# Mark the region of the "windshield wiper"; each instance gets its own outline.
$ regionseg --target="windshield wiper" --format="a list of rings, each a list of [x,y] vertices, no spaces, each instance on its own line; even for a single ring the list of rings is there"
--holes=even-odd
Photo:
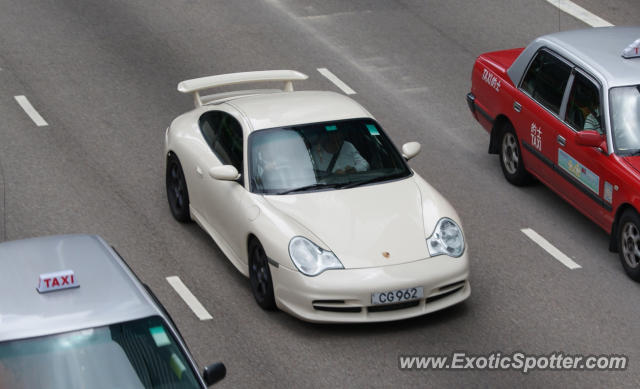
[[[395,178],[399,178],[405,175],[405,172],[400,172],[402,173],[398,173],[389,175],[378,176],[370,179],[349,183],[345,185],[342,185],[341,188],[346,189],[365,185],[377,182],[390,180]]]
[[[316,184],[306,185],[301,187],[285,190],[281,192],[277,192],[276,194],[279,195],[290,194],[288,193],[298,192],[315,189],[326,188],[335,188],[340,187],[343,185],[334,183],[330,184],[326,183],[314,183]]]

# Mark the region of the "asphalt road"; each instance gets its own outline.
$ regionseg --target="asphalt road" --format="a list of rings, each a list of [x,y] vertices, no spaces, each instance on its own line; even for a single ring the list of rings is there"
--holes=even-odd
[[[541,184],[519,189],[505,182],[495,156],[487,155],[488,136],[470,115],[464,97],[470,86],[470,73],[475,57],[482,52],[523,46],[540,34],[587,26],[543,0],[419,1],[269,0],[211,1],[199,0],[113,1],[97,0],[0,0],[0,241],[43,235],[82,232],[99,234],[116,247],[140,277],[151,286],[173,316],[201,366],[222,359],[229,373],[219,387],[638,387],[640,359],[638,285],[626,277],[616,255],[608,251],[608,235]],[[463,220],[472,262],[472,297],[465,303],[438,313],[406,321],[366,325],[319,325],[302,322],[281,312],[265,313],[254,302],[247,282],[224,257],[214,242],[194,224],[182,225],[172,219],[165,196],[163,141],[164,131],[173,118],[192,107],[191,98],[176,91],[178,81],[206,75],[265,69],[296,69],[311,76],[297,88],[340,90],[316,71],[326,67],[357,92],[353,97],[371,111],[398,145],[411,140],[422,142],[423,152],[410,165],[450,200]],[[531,354],[623,354],[630,357],[627,372],[537,371],[525,375],[516,371],[399,371],[398,354],[450,355],[454,350],[477,354],[521,351]],[[637,23],[640,5],[633,0],[578,0],[579,4],[616,25]],[[164,278],[177,274],[211,314],[214,319],[200,322]],[[524,227],[538,232],[583,268],[570,271],[522,233]],[[49,125],[38,128],[13,99],[24,94]]]

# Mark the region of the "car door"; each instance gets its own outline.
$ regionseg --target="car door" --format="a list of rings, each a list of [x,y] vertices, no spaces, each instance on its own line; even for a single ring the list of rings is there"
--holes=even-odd
[[[541,49],[534,56],[519,85],[519,89],[522,93],[520,101],[516,100],[514,104],[514,123],[522,148],[523,160],[528,169],[537,175],[544,182],[553,188],[557,185],[557,179],[554,169],[556,147],[555,133],[561,124],[560,113],[564,94],[570,77],[572,65],[548,49]]]
[[[617,182],[612,175],[611,170],[606,168],[609,163],[610,156],[598,147],[591,147],[578,144],[577,139],[579,133],[586,130],[596,131],[602,135],[604,142],[606,131],[600,116],[603,97],[601,85],[592,77],[576,66],[573,70],[568,91],[563,108],[563,125],[557,127],[554,136],[556,140],[555,148],[555,159],[557,164],[558,186],[563,196],[576,207],[600,225],[606,225],[605,220],[611,220],[613,182]]]
[[[241,124],[232,114],[222,111],[208,111],[198,121],[204,138],[210,148],[211,153],[199,157],[196,168],[199,184],[202,190],[198,192],[203,197],[197,200],[201,203],[200,209],[212,235],[223,251],[231,249],[234,261],[241,256],[244,240],[239,237],[246,235],[242,206],[243,201],[248,194],[244,187],[242,174],[244,165],[243,158],[243,132]],[[236,181],[217,180],[209,175],[209,170],[213,167],[223,165],[233,165],[241,175],[240,179]]]

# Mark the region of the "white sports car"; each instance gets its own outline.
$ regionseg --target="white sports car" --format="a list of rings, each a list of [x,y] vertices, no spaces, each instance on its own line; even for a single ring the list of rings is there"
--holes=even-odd
[[[306,75],[289,69],[219,75],[184,81],[177,86],[180,92],[193,93],[196,108],[175,119],[167,130],[165,139],[167,196],[172,214],[180,222],[195,220],[214,240],[239,271],[250,279],[251,288],[257,302],[264,309],[280,308],[303,320],[318,322],[367,322],[403,319],[442,309],[465,300],[470,294],[468,253],[457,213],[443,197],[407,165],[406,161],[418,154],[421,145],[415,142],[405,143],[400,154],[368,111],[347,96],[327,91],[293,91],[293,81],[308,79]],[[201,96],[200,91],[222,86],[266,81],[284,82],[284,90],[246,90]]]

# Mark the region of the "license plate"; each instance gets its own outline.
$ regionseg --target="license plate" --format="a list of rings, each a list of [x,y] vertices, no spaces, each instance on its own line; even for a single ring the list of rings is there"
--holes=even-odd
[[[371,293],[371,300],[373,305],[396,303],[414,300],[422,298],[424,296],[423,287],[412,287],[414,288],[401,289],[392,291]]]

